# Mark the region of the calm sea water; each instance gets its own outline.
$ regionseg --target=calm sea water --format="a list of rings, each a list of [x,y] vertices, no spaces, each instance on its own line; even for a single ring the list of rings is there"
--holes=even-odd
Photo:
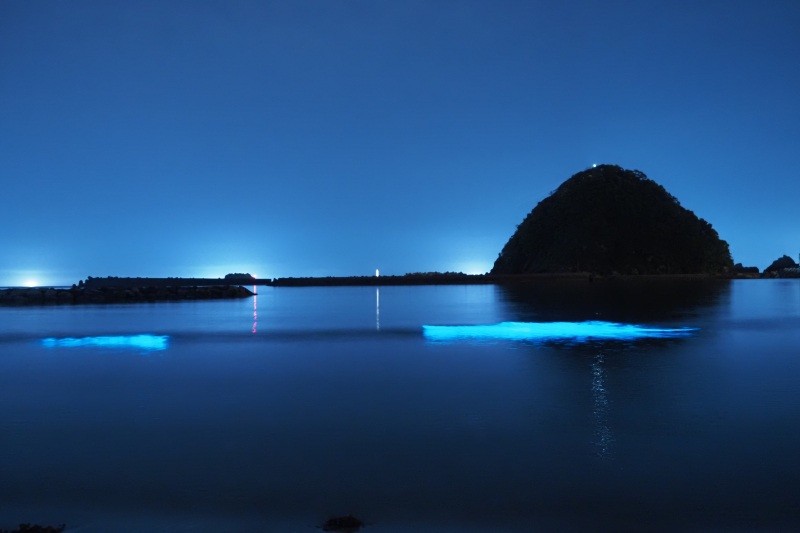
[[[26,522],[65,524],[73,531],[312,531],[330,516],[352,513],[369,524],[367,531],[492,531],[665,529],[800,529],[800,280],[746,280],[729,282],[552,282],[512,287],[486,286],[260,289],[257,299],[111,306],[0,308],[0,529]],[[423,325],[487,325],[509,322],[539,324],[587,321],[691,329],[673,338],[595,339],[582,337],[509,339],[488,327],[473,335],[442,338],[423,334]]]

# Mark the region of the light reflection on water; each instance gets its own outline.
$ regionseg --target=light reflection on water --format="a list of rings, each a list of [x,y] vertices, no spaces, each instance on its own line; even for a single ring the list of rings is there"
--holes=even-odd
[[[598,353],[593,359],[591,366],[592,374],[592,385],[591,385],[593,405],[593,415],[595,427],[595,439],[596,452],[599,457],[611,457],[611,449],[614,439],[608,420],[609,410],[609,402],[605,385],[604,354]]]
[[[256,334],[257,332],[258,321],[257,304],[258,295],[254,292],[253,301],[253,318],[252,331],[251,329],[252,334]],[[254,286],[254,290],[255,288],[257,286]]]

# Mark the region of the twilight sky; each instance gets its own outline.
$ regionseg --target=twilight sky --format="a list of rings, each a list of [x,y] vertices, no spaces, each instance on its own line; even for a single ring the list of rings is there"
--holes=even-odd
[[[613,163],[644,172],[711,224],[729,244],[735,261],[763,268],[778,256],[800,252],[800,182],[796,168],[800,144],[800,1],[783,1],[429,1],[56,1],[2,0],[0,14],[0,287],[35,280],[42,284],[70,284],[89,275],[217,276],[242,271],[265,277],[312,275],[369,275],[377,268],[387,275],[429,270],[486,272],[526,212],[571,175],[595,163]]]

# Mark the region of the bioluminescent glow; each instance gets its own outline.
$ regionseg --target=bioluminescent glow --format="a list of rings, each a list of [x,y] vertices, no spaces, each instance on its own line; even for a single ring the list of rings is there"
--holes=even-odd
[[[485,339],[490,340],[568,341],[577,342],[584,342],[592,340],[632,340],[650,338],[671,338],[688,336],[698,329],[689,327],[673,328],[647,327],[647,326],[599,321],[587,321],[583,322],[506,322],[488,325],[461,325],[449,326],[423,325],[423,334],[428,339],[438,341],[473,340]]]
[[[144,334],[139,335],[119,336],[100,336],[73,338],[72,337],[60,338],[48,338],[42,339],[42,345],[48,348],[98,347],[110,348],[133,349],[148,351],[158,351],[167,349],[169,341],[169,336],[163,336]]]

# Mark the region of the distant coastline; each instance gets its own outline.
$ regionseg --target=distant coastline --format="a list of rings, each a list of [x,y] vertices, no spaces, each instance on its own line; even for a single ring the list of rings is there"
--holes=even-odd
[[[16,287],[0,289],[0,306],[104,304],[137,303],[197,300],[246,298],[253,296],[257,286],[281,287],[410,286],[433,285],[508,285],[554,281],[596,282],[621,281],[655,281],[686,280],[707,281],[711,280],[796,278],[800,277],[788,269],[772,276],[733,273],[722,275],[705,274],[601,275],[589,273],[553,273],[504,275],[451,273],[416,273],[401,275],[258,278],[247,275],[227,276],[223,278],[189,278],[173,277],[161,278],[139,277],[90,277],[69,288],[43,287]]]
[[[334,277],[297,277],[277,278],[263,284],[277,287],[332,286],[367,286],[442,285],[494,285],[513,284],[553,280],[579,280],[591,282],[609,279],[636,279],[640,280],[661,279],[694,279],[699,280],[722,279],[731,279],[737,276],[718,276],[703,274],[673,275],[599,275],[585,272],[569,273],[512,274],[508,275],[498,274],[481,274],[471,275],[467,274],[451,275],[413,275],[372,277],[368,276]]]
[[[591,281],[607,279],[719,279],[753,278],[748,275],[679,274],[625,275],[620,274],[602,275],[586,272],[543,273],[527,274],[467,274],[456,272],[430,272],[399,275],[357,276],[293,277],[269,278],[242,277],[234,278],[157,278],[123,277],[89,278],[79,286],[91,288],[113,288],[162,287],[214,286],[227,285],[288,287],[341,286],[385,286],[510,284],[544,280],[561,279],[584,280]]]

